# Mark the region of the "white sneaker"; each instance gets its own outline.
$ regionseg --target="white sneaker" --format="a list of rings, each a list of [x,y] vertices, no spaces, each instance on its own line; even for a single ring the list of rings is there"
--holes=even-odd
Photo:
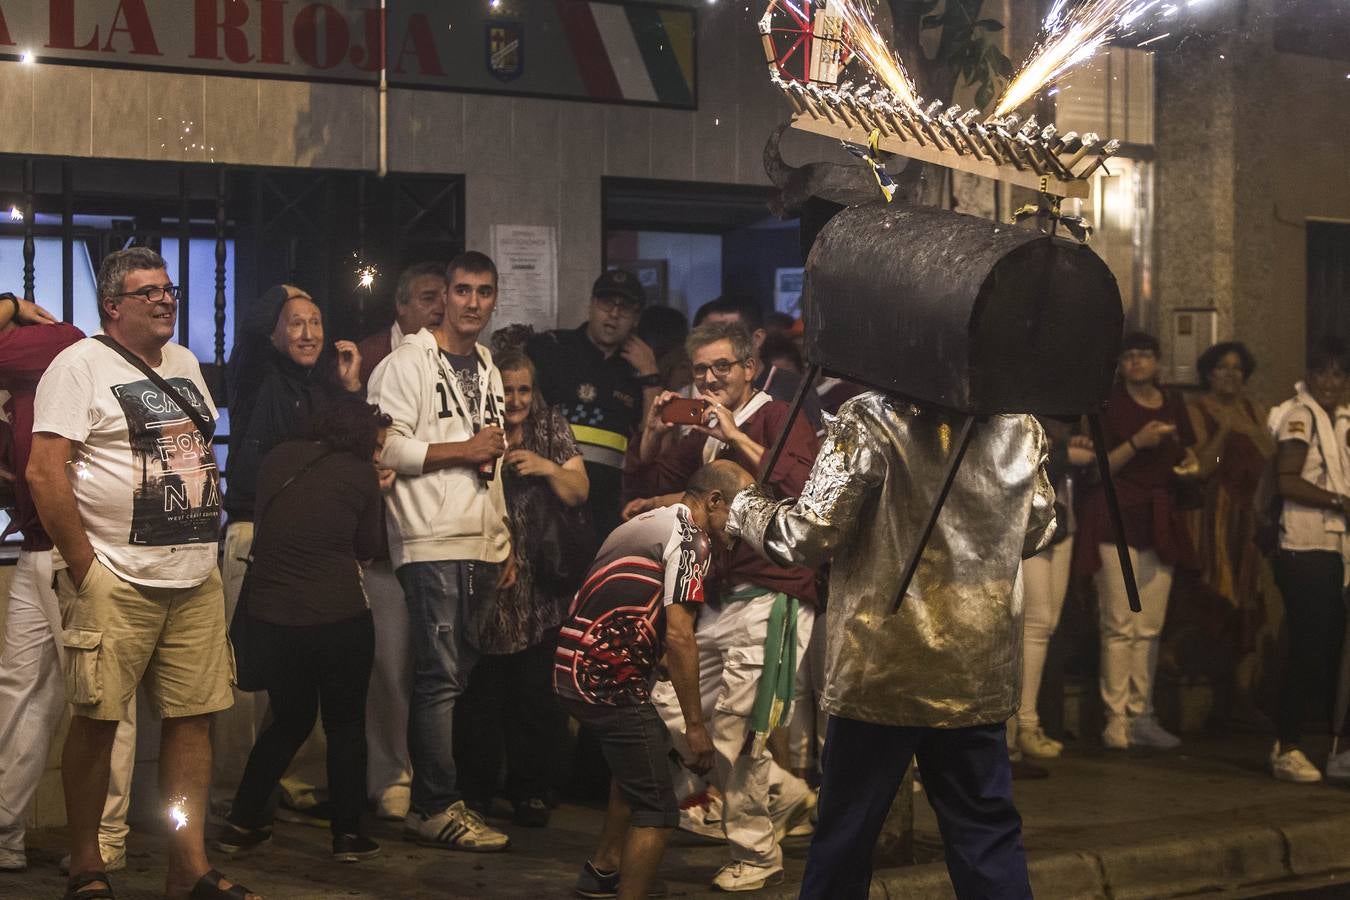
[[[25,871],[27,867],[27,861],[24,849],[13,849],[0,847],[0,872],[17,873]]]
[[[679,829],[708,839],[721,842],[727,840],[723,825],[722,800],[720,796],[710,796],[705,794],[700,801],[680,809]]]
[[[487,825],[481,816],[466,807],[462,799],[440,813],[429,817],[410,811],[404,819],[403,836],[423,846],[477,852],[495,852],[505,850],[510,845],[509,837]]]
[[[1279,742],[1275,743],[1270,756],[1270,765],[1273,777],[1278,780],[1296,783],[1315,783],[1322,780],[1322,773],[1311,763],[1303,752],[1296,748],[1281,752]]]
[[[1102,734],[1102,742],[1107,749],[1120,750],[1128,749],[1131,741],[1131,731],[1128,720],[1122,717],[1113,717],[1108,719]]]
[[[767,886],[781,884],[784,879],[784,871],[781,865],[773,866],[760,866],[742,861],[734,861],[724,866],[718,871],[713,880],[713,886],[724,892],[741,892],[758,890]]]
[[[1328,757],[1324,776],[1329,780],[1343,780],[1350,779],[1350,749],[1338,753],[1334,752]]]
[[[126,869],[127,863],[125,845],[117,846],[111,846],[100,844],[100,855],[104,864],[104,872],[109,873]],[[61,875],[70,875],[71,854],[66,854],[60,859],[58,868]]]
[[[1019,748],[1025,756],[1034,759],[1052,759],[1060,756],[1063,749],[1062,743],[1047,736],[1039,726],[1032,728],[1019,728],[1017,742]]]
[[[1130,724],[1130,731],[1129,740],[1132,745],[1160,749],[1174,749],[1180,745],[1181,741],[1178,737],[1163,729],[1154,716],[1141,716],[1132,720]]]
[[[409,813],[410,797],[410,789],[402,786],[397,786],[386,789],[376,802],[375,814],[378,819],[385,821],[403,821]]]

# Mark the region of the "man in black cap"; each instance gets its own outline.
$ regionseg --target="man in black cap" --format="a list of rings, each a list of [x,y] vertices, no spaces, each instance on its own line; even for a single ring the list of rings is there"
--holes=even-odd
[[[533,337],[525,349],[538,370],[538,385],[547,404],[558,408],[569,422],[582,453],[590,483],[590,505],[598,540],[603,540],[620,522],[622,465],[628,443],[643,420],[645,409],[654,399],[660,387],[656,357],[650,347],[632,332],[647,298],[638,278],[628,270],[616,269],[604,272],[593,285],[587,322],[573,330],[561,329]]]

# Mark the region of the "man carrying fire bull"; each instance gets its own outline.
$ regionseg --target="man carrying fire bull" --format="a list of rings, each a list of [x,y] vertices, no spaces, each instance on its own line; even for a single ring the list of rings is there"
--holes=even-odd
[[[917,546],[963,416],[936,408],[922,408],[895,395],[873,391],[843,404],[799,500],[776,501],[755,485],[735,497],[728,528],[773,562],[814,568],[832,559],[824,707],[829,714],[818,822],[804,877],[801,898],[865,898],[870,887],[873,848],[910,759],[917,756],[927,796],[937,814],[952,882],[960,898],[1031,897],[1019,816],[1011,799],[1011,775],[1003,724],[1016,709],[1021,664],[1022,594],[1019,563],[1046,544],[1054,530],[1053,491],[1046,473],[1047,443],[1040,425],[1029,414],[982,417],[898,612],[893,612],[905,560]]]

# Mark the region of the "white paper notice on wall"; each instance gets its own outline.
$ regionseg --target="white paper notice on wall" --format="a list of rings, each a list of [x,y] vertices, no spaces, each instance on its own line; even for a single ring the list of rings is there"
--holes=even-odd
[[[493,330],[513,324],[529,324],[538,332],[557,328],[558,307],[557,298],[557,235],[554,226],[494,225],[490,229],[491,253],[499,273],[499,296],[492,323]]]

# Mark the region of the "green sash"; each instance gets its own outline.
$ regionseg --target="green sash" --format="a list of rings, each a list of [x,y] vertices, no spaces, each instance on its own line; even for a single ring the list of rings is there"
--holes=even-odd
[[[769,617],[764,647],[763,668],[751,714],[751,724],[754,735],[753,754],[763,752],[769,734],[777,727],[785,723],[790,715],[793,700],[796,669],[798,599],[780,592],[775,594]],[[749,600],[771,593],[759,587],[748,587],[724,597],[725,602],[736,602]]]

